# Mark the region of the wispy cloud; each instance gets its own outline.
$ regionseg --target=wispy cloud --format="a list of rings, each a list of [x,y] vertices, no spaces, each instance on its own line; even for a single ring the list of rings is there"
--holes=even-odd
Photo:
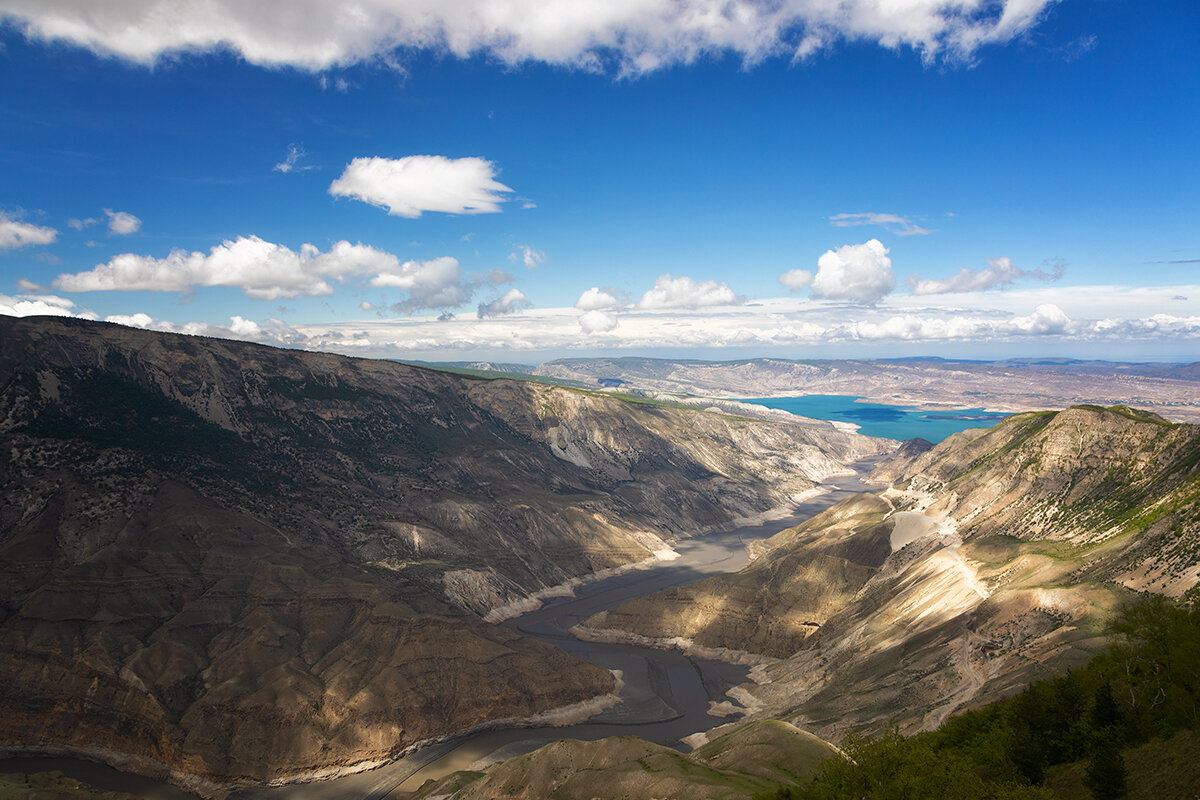
[[[880,226],[894,235],[904,236],[935,234],[935,230],[925,228],[917,224],[909,218],[889,213],[863,212],[865,213],[840,213],[827,218],[831,224],[837,227],[853,227],[867,225]]]
[[[286,154],[284,160],[274,165],[273,170],[282,173],[287,174],[295,172],[301,172],[315,169],[315,165],[305,165],[300,163],[307,155],[302,145],[290,144]]]
[[[533,269],[541,265],[545,260],[545,253],[529,245],[517,244],[515,250],[509,254],[508,258],[512,261],[519,261],[524,264],[527,268]]]
[[[919,274],[913,274],[907,279],[914,295],[929,295],[981,291],[1009,287],[1017,280],[1026,279],[1044,281],[1055,281],[1061,278],[1064,273],[1066,265],[1064,261],[1058,260],[1048,264],[1050,271],[1042,269],[1026,270],[1015,266],[1007,256],[994,259],[987,259],[987,268],[977,269],[965,267],[950,278],[939,280],[929,280],[921,279]]]

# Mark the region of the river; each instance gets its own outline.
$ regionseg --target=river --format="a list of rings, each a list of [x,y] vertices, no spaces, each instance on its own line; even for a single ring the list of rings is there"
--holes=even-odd
[[[860,473],[829,480],[827,492],[797,506],[791,515],[759,525],[685,539],[673,546],[679,557],[577,587],[573,597],[553,598],[542,607],[503,623],[525,634],[561,648],[607,669],[620,670],[624,681],[620,703],[578,724],[558,727],[516,728],[478,733],[430,745],[379,768],[331,780],[279,787],[244,789],[232,794],[232,800],[383,800],[396,792],[416,790],[422,783],[480,763],[521,755],[560,738],[591,740],[627,733],[684,751],[681,738],[733,720],[709,715],[710,701],[723,702],[726,690],[746,680],[749,668],[687,656],[678,651],[619,644],[585,642],[571,635],[569,629],[589,616],[649,593],[739,569],[748,562],[746,545],[804,521],[845,496],[868,489],[860,483]],[[129,792],[153,800],[195,798],[183,790],[79,759],[55,757],[0,760],[0,772],[28,772],[54,769],[105,790]]]

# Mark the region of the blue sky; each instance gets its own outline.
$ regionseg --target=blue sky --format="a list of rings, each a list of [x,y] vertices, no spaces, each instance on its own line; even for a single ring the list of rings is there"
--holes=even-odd
[[[386,357],[534,361],[565,355],[640,354],[730,357],[1053,355],[1200,359],[1200,58],[1200,7],[1194,2],[848,0],[834,16],[820,0],[614,3],[602,13],[575,2],[505,3],[365,0],[352,20],[330,2],[210,3],[206,17],[157,0],[116,0],[97,9],[74,0],[0,0],[0,313],[72,313],[144,326]]]

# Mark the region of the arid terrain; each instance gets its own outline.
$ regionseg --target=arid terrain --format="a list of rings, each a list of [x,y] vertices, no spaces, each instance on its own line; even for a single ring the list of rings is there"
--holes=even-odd
[[[0,744],[17,749],[78,752],[138,771],[168,775],[206,790],[229,781],[293,779],[367,766],[431,737],[571,706],[594,709],[614,686],[613,675],[480,617],[559,583],[666,553],[672,540],[783,507],[852,460],[887,452],[894,444],[843,432],[832,425],[766,421],[641,402],[534,383],[473,380],[394,363],[306,353],[73,320],[0,318],[0,642]]]
[[[909,447],[878,468],[874,476],[886,490],[845,500],[801,526],[782,532],[758,547],[756,557],[743,571],[645,597],[585,621],[580,635],[619,640],[632,634],[640,641],[688,642],[758,660],[753,682],[731,693],[758,718],[782,718],[835,741],[851,730],[880,731],[893,720],[909,731],[935,727],[955,711],[1005,696],[1034,679],[1084,664],[1102,648],[1106,617],[1133,590],[1177,596],[1196,584],[1200,571],[1200,428],[1122,407],[1075,407],[1065,411],[1019,414],[992,429],[963,432],[930,449]]]
[[[739,361],[679,361],[642,358],[566,359],[544,363],[532,370],[534,374],[575,381],[587,386],[606,385],[645,391],[722,398],[766,397],[813,394],[857,395],[874,402],[929,408],[979,408],[1008,412],[1057,409],[1079,404],[1115,405],[1126,404],[1158,413],[1173,421],[1200,422],[1200,366],[1196,364],[1142,364],[1060,359],[1022,359],[992,362],[933,359],[792,361],[779,359],[758,359]]]

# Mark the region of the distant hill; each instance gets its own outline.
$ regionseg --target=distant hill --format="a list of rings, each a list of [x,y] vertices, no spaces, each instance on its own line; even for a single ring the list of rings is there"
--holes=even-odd
[[[880,360],[792,360],[768,358],[722,361],[676,360],[627,357],[556,360],[539,365],[535,373],[594,387],[619,380],[626,389],[728,398],[823,394],[862,396],[871,401],[931,408],[984,408],[1007,412],[1061,408],[1086,403],[1106,406],[1124,404],[1152,410],[1174,421],[1200,422],[1200,362],[1188,364],[1126,363],[1061,359],[1018,359],[991,362],[927,358]]]

